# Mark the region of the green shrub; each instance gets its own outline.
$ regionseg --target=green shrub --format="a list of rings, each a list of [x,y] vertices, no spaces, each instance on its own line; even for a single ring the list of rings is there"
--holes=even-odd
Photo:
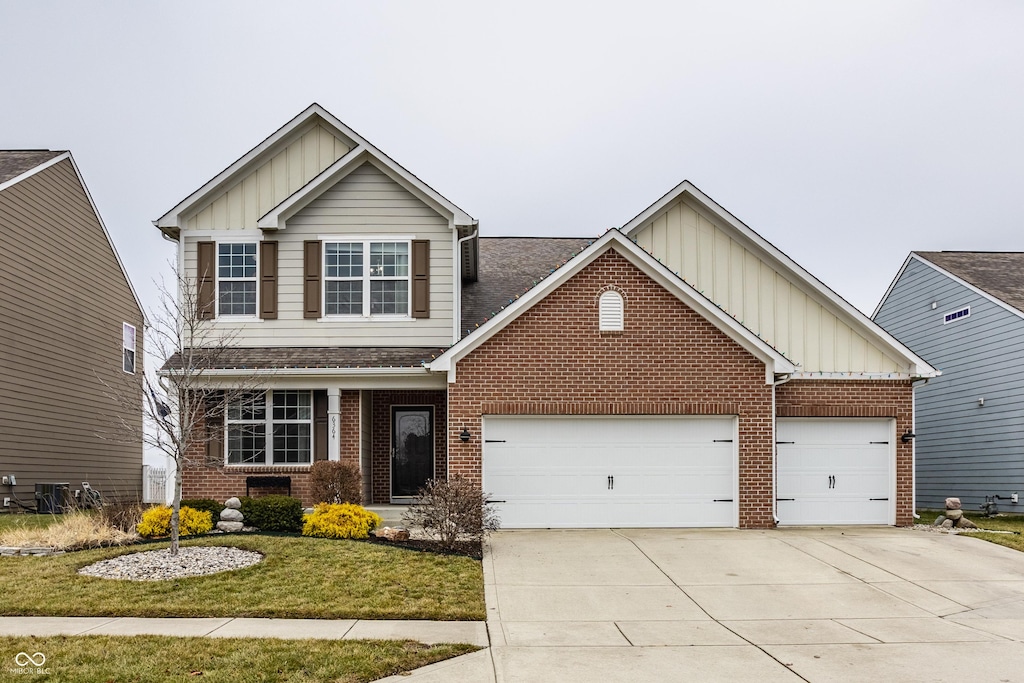
[[[241,511],[246,525],[255,527],[262,531],[298,532],[302,530],[303,520],[303,507],[299,499],[283,495],[270,495],[257,498],[241,498]]]
[[[358,505],[350,504],[340,504],[318,503],[314,508],[314,512],[306,516],[302,530],[303,536],[346,539],[363,539],[368,537],[369,532],[377,527],[382,521],[378,515]]]
[[[352,464],[338,461],[316,461],[310,469],[310,486],[312,499],[316,503],[349,503],[360,504],[362,500],[362,480],[358,467]]]
[[[181,499],[181,507],[189,507],[195,510],[210,512],[213,527],[220,521],[220,513],[225,507],[223,503],[219,503],[212,499]]]
[[[144,512],[136,530],[139,535],[147,538],[162,537],[170,534],[170,529],[172,509],[169,505],[153,506]],[[181,506],[179,510],[179,535],[184,536],[208,533],[213,527],[211,516],[209,512],[195,510],[189,507]]]

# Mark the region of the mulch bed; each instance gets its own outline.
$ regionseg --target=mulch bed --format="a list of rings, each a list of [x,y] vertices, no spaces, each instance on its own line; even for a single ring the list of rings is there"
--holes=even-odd
[[[444,548],[440,542],[432,539],[412,539],[405,541],[390,541],[383,539],[379,539],[371,535],[364,542],[395,547],[399,547],[420,552],[429,552],[437,554],[464,556],[477,560],[482,560],[482,544],[478,542],[460,541],[455,549],[451,550]]]

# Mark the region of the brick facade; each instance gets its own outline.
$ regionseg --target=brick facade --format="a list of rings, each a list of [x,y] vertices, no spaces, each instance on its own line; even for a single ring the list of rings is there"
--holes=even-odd
[[[764,364],[617,253],[609,251],[564,283],[457,364],[457,382],[449,387],[449,470],[480,481],[482,458],[480,438],[483,414],[550,414],[577,415],[674,414],[739,415],[739,523],[745,527],[772,527],[772,388],[765,384]],[[598,296],[611,285],[624,295],[626,328],[620,333],[602,335],[598,328]],[[466,426],[475,437],[463,445],[457,435]]]
[[[447,403],[445,391],[384,390],[373,390],[372,395],[372,447],[371,451],[372,469],[372,503],[377,504],[389,504],[391,499],[391,454],[392,426],[391,407],[396,406],[433,406],[434,413],[435,478],[447,478]]]

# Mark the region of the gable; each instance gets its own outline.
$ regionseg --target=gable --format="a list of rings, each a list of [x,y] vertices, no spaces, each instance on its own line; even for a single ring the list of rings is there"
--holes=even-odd
[[[629,231],[637,244],[651,253],[682,278],[797,364],[801,372],[824,373],[908,373],[908,363],[894,354],[891,349],[864,334],[861,327],[811,287],[800,277],[768,254],[758,245],[696,203],[682,196]]]
[[[311,126],[282,146],[268,158],[232,184],[209,197],[204,203],[194,208],[185,221],[186,229],[193,230],[256,229],[258,219],[297,191],[328,167],[349,152],[355,146],[351,140],[335,134],[319,122]]]

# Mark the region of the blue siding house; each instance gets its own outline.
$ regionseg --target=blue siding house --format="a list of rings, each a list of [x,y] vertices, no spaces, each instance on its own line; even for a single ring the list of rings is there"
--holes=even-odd
[[[960,497],[966,507],[978,509],[987,496],[998,495],[1000,511],[1024,513],[1024,503],[1011,503],[1012,493],[1024,494],[1024,252],[911,252],[871,318],[943,374],[916,386],[916,491],[918,507],[939,508],[947,496]]]

